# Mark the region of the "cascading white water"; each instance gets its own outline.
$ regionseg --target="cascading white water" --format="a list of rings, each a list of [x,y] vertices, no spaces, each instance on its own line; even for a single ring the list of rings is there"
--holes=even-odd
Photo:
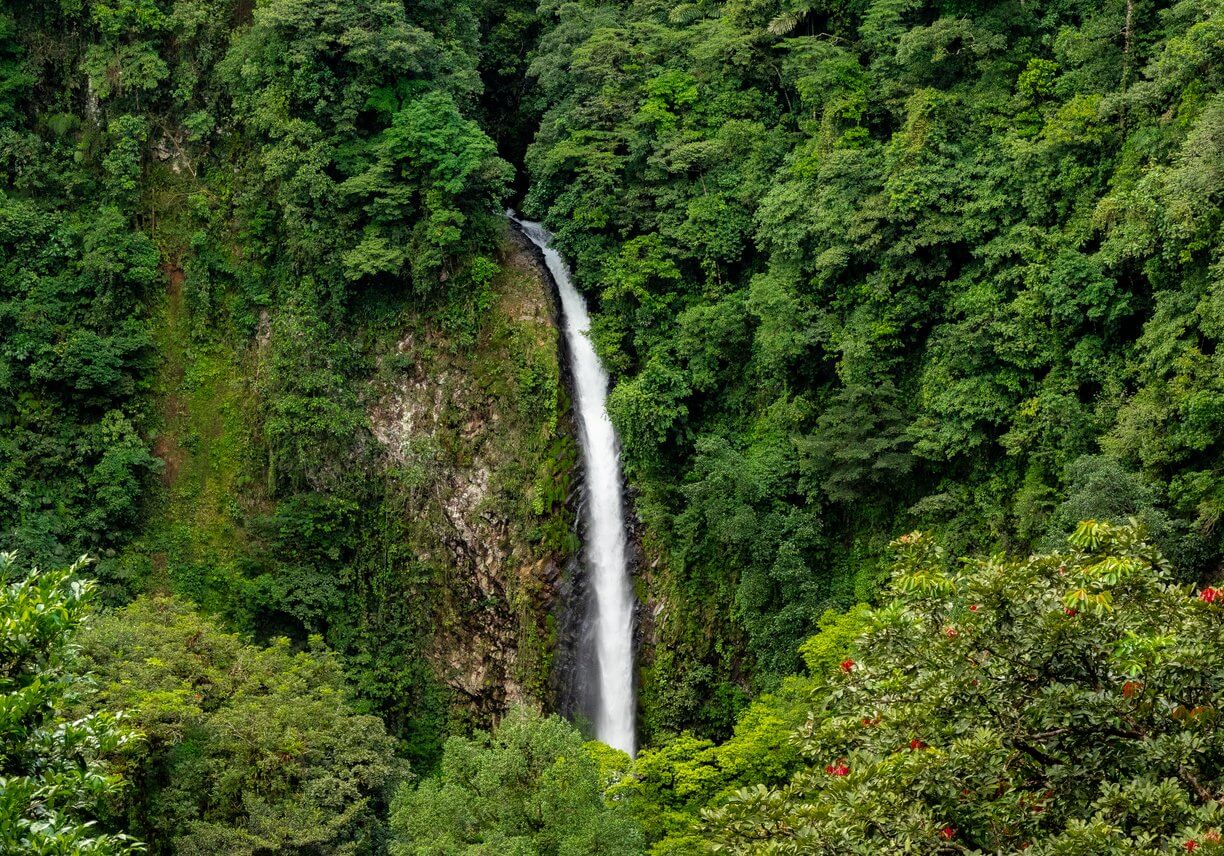
[[[572,284],[566,263],[550,245],[551,235],[542,225],[513,217],[528,238],[542,251],[548,268],[557,285],[562,305],[562,321],[572,360],[572,372],[580,426],[587,491],[585,509],[587,538],[582,550],[594,596],[594,634],[599,696],[595,714],[596,737],[610,746],[632,754],[635,750],[635,702],[633,688],[633,622],[634,600],[630,577],[617,437],[605,407],[609,380],[587,334],[590,322],[584,298]]]

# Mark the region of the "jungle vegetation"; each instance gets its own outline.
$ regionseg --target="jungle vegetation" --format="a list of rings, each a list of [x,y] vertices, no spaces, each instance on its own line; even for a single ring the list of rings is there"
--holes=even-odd
[[[599,294],[598,341],[618,380],[610,404],[641,513],[667,561],[666,587],[689,608],[666,629],[648,700],[648,724],[664,730],[725,727],[748,652],[752,684],[766,688],[798,666],[796,651],[826,607],[846,608],[874,592],[885,545],[899,533],[921,527],[958,552],[1025,551],[1059,543],[1081,518],[1143,518],[1186,580],[1218,570],[1221,553],[1221,281],[1221,8],[1214,2],[927,3],[889,0],[862,3],[562,4],[528,68],[544,113],[526,159],[531,181],[525,207],[552,224],[581,281]]]
[[[671,4],[645,0],[7,0],[0,8],[0,551],[0,851],[18,853],[436,854],[947,853],[1151,854],[1223,851],[1224,752],[1219,736],[1224,489],[1224,7],[1219,0],[704,0]],[[470,719],[423,651],[443,616],[433,595],[449,575],[424,511],[434,451],[385,467],[370,425],[365,388],[405,366],[386,358],[407,325],[459,368],[505,390],[533,440],[495,488],[498,505],[524,524],[534,562],[569,550],[559,382],[530,343],[492,321],[508,204],[549,225],[590,301],[645,557],[638,595],[659,609],[641,662],[642,751],[633,760],[586,741],[575,726],[528,706]],[[547,638],[523,683],[545,681]]]

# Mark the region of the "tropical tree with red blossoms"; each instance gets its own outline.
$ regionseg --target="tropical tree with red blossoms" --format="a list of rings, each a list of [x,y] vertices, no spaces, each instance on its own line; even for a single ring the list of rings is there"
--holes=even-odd
[[[1017,560],[1002,556],[954,562],[927,536],[914,532],[893,542],[897,555],[889,602],[869,612],[851,653],[853,668],[832,669],[814,695],[811,718],[795,738],[809,764],[784,786],[746,788],[704,817],[704,833],[714,852],[741,854],[1035,854],[1065,856],[1112,854],[1224,853],[1224,732],[1218,727],[1224,703],[1224,601],[1214,589],[1174,584],[1164,558],[1146,541],[1140,525],[1080,524],[1065,551]]]

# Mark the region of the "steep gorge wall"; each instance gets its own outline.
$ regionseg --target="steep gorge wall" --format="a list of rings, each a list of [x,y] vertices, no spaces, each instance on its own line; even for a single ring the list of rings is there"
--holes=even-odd
[[[261,313],[250,335],[228,334],[193,314],[199,302],[191,263],[167,265],[167,290],[155,323],[161,368],[154,388],[162,416],[153,451],[166,463],[142,532],[107,568],[116,603],[149,588],[186,596],[260,638],[317,634],[348,657],[358,691],[408,743],[436,747],[445,733],[490,723],[515,702],[557,705],[553,677],[560,589],[568,559],[574,552],[572,479],[576,460],[550,287],[538,260],[518,234],[508,231],[486,288],[467,297],[468,306],[421,309],[398,297],[370,297],[378,306],[353,312],[365,321],[337,334],[351,338],[366,369],[349,381],[359,423],[348,451],[333,463],[341,487],[294,493],[272,483],[263,437],[268,416],[262,395],[279,336],[291,335],[292,327],[274,306]],[[355,507],[353,483],[373,485],[364,508]]]
[[[380,374],[370,389],[368,415],[387,467],[413,473],[420,501],[409,527],[413,545],[443,572],[429,657],[458,702],[486,721],[520,701],[554,705],[550,677],[557,638],[556,613],[565,560],[574,549],[569,485],[576,462],[559,359],[560,352],[551,292],[537,258],[513,229],[502,248],[501,269],[479,337],[472,348],[456,347],[435,324],[414,324],[380,359]]]

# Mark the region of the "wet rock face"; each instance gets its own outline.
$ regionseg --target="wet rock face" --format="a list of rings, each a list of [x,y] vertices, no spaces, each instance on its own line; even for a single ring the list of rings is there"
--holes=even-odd
[[[366,410],[385,466],[410,486],[410,549],[435,570],[435,590],[414,594],[435,601],[431,659],[440,678],[452,689],[458,716],[486,725],[515,703],[532,702],[554,706],[549,679],[555,642],[553,614],[567,551],[564,545],[539,533],[569,532],[573,512],[568,506],[569,437],[550,294],[535,261],[520,243],[510,240],[502,257],[503,274],[495,282],[491,311],[480,322],[474,343],[464,345],[423,319],[410,319],[393,347],[384,353]]]

